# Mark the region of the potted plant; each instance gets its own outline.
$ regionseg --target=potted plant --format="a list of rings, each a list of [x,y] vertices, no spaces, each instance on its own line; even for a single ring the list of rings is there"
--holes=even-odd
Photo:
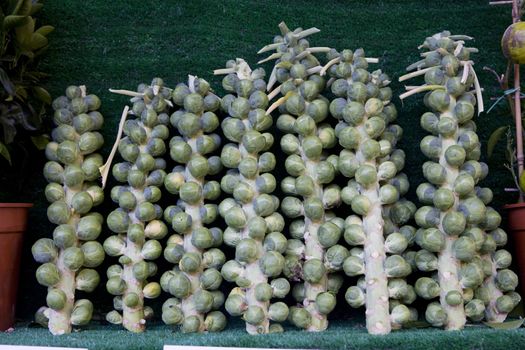
[[[0,2],[0,170],[0,179],[11,192],[17,193],[17,187],[14,181],[18,182],[27,165],[31,149],[44,149],[47,138],[41,131],[42,119],[46,107],[51,101],[51,96],[39,83],[46,75],[36,70],[39,58],[47,47],[48,41],[46,37],[54,28],[50,26],[35,27],[35,19],[31,16],[44,6],[38,1],[26,0],[9,0]],[[13,325],[18,281],[18,275],[22,243],[22,235],[25,230],[28,214],[31,203],[0,203],[0,281],[0,331],[7,329]]]
[[[512,0],[512,14],[513,24],[507,28],[502,38],[501,44],[503,53],[508,60],[506,72],[500,75],[490,68],[484,68],[494,74],[504,94],[500,96],[487,112],[490,112],[493,107],[503,100],[507,100],[514,123],[514,129],[510,126],[502,126],[493,131],[489,139],[487,152],[490,158],[498,141],[506,136],[507,140],[505,155],[507,160],[505,167],[510,171],[515,183],[516,188],[510,191],[517,191],[519,195],[517,203],[507,204],[505,208],[508,214],[508,230],[512,235],[515,245],[515,253],[520,273],[522,295],[525,295],[525,250],[525,181],[523,143],[523,118],[521,100],[525,95],[521,92],[520,73],[520,64],[525,63],[525,22],[520,21],[523,10],[522,1]],[[513,69],[513,87],[508,83]],[[494,5],[508,3],[508,1],[490,3]]]

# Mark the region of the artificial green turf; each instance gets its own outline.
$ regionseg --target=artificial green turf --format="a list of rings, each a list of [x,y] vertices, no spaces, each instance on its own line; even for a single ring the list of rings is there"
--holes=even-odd
[[[309,38],[313,46],[331,46],[339,49],[364,47],[369,57],[380,57],[379,67],[392,76],[394,94],[403,93],[403,87],[397,80],[407,65],[419,59],[417,47],[425,37],[447,28],[457,34],[468,34],[477,38],[472,44],[481,50],[473,57],[479,78],[485,89],[486,104],[498,91],[493,77],[481,68],[488,65],[501,72],[506,66],[499,47],[500,38],[510,21],[510,6],[488,6],[488,0],[436,1],[424,0],[314,1],[245,0],[203,1],[92,0],[88,1],[55,0],[46,2],[39,22],[56,26],[56,30],[50,37],[50,47],[40,69],[52,75],[46,84],[54,97],[61,95],[68,84],[86,84],[89,91],[100,96],[103,102],[101,110],[106,118],[104,133],[107,141],[103,153],[109,153],[122,109],[128,101],[126,97],[109,94],[108,88],[134,89],[140,82],[149,82],[155,76],[163,77],[170,87],[185,79],[188,72],[209,80],[217,91],[221,91],[219,79],[212,76],[212,69],[223,67],[226,60],[242,56],[253,66],[259,58],[255,53],[278,33],[277,24],[284,19],[291,28],[317,26],[322,32]],[[29,158],[23,176],[7,170],[7,164],[0,162],[0,201],[31,201],[36,203],[31,213],[23,256],[18,311],[19,320],[29,320],[36,309],[45,302],[45,289],[37,284],[33,274],[37,266],[31,256],[30,247],[39,237],[49,237],[54,227],[47,220],[45,211],[47,207],[43,192],[46,182],[40,175],[45,156],[40,154]],[[472,347],[493,349],[497,341],[509,348],[523,340],[523,331],[497,332],[484,329],[472,329],[455,334],[453,344],[451,333],[424,330],[396,333],[386,338],[372,338],[365,335],[362,329],[346,333],[344,324],[336,323],[328,332],[321,334],[290,333],[286,336],[272,335],[259,338],[262,345],[324,346],[333,343],[335,347],[346,345],[374,347],[385,346],[395,347],[403,342],[403,347],[441,344],[450,347],[471,342]],[[99,339],[117,339],[123,344],[134,342],[153,344],[170,337],[187,343],[214,342],[218,345],[244,345],[254,339],[242,335],[239,329],[219,335],[181,337],[162,327],[151,329],[143,337],[120,332],[107,332],[101,326],[68,337],[50,338],[44,330],[21,328],[11,335],[0,335],[0,342],[47,341],[53,344],[67,344],[69,339],[89,340],[100,345]],[[399,122],[406,132],[400,146],[407,151],[406,171],[412,183],[409,198],[413,199],[417,185],[423,181],[421,167],[425,160],[417,146],[424,133],[419,126],[419,116],[424,112],[421,96],[410,98],[402,105],[398,99],[394,99],[399,111]],[[515,199],[502,191],[513,184],[501,162],[502,152],[498,151],[494,161],[490,161],[491,172],[484,184],[494,188],[496,209]],[[491,113],[477,117],[480,139],[484,142],[496,127],[509,123],[510,117]],[[99,318],[111,308],[111,302],[102,284],[89,298],[95,300]],[[354,312],[342,302],[335,317],[345,318]],[[98,210],[105,215],[115,206],[109,200]],[[23,177],[27,180],[20,187],[15,183]],[[115,263],[114,259],[108,257],[108,263]]]
[[[80,347],[85,347],[91,350],[103,349],[126,350],[161,350],[163,345],[187,345],[241,347],[259,347],[335,349],[400,349],[404,350],[417,349],[475,350],[522,349],[525,344],[525,329],[511,330],[496,330],[481,326],[471,326],[462,331],[450,332],[431,329],[417,329],[396,331],[386,336],[372,336],[367,334],[363,326],[351,322],[335,321],[326,332],[314,333],[300,331],[293,328],[287,329],[285,333],[253,336],[248,335],[240,322],[236,322],[225,331],[221,333],[195,334],[183,334],[163,325],[156,325],[149,327],[147,332],[142,334],[132,334],[116,326],[94,325],[85,330],[62,336],[52,336],[43,328],[29,328],[23,324],[11,333],[0,334],[0,344],[13,344]]]

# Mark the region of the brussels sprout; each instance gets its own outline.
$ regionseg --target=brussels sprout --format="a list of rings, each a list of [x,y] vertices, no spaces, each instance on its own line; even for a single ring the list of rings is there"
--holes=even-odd
[[[398,255],[390,255],[385,261],[385,271],[388,277],[396,278],[408,276],[411,272],[411,267],[402,256]]]
[[[100,276],[95,270],[91,269],[83,269],[79,271],[76,277],[76,289],[87,292],[92,292],[98,285],[100,281]]]
[[[45,238],[40,238],[32,247],[32,253],[35,260],[40,263],[49,263],[53,262],[57,259],[58,255],[58,251],[53,240]]]
[[[428,250],[428,251],[437,253],[443,250],[445,246],[445,238],[441,231],[435,228],[427,228],[429,229],[419,230],[416,236],[416,243],[424,249]]]
[[[425,299],[432,299],[438,297],[440,294],[440,289],[439,285],[436,281],[431,278],[425,277],[421,277],[416,281],[415,286],[415,290],[417,294],[421,297]]]
[[[305,309],[304,308],[292,307],[290,310],[289,315],[289,319],[293,324],[299,328],[307,329],[311,324],[312,322],[312,317],[310,313]]]
[[[440,327],[444,325],[447,321],[447,314],[443,308],[439,303],[435,302],[428,304],[426,311],[425,312],[425,317],[426,321],[430,323],[432,326],[436,327]]]
[[[507,269],[499,270],[496,276],[496,283],[499,289],[504,292],[508,292],[512,291],[517,287],[518,281],[517,275],[512,271]]]

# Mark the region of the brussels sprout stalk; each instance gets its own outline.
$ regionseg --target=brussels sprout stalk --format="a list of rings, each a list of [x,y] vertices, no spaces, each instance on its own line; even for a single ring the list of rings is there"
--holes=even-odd
[[[217,214],[217,206],[205,202],[217,199],[220,194],[219,182],[206,180],[206,176],[218,174],[222,168],[218,156],[206,157],[220,147],[220,138],[215,134],[211,134],[219,125],[218,119],[214,112],[219,108],[220,99],[211,92],[209,85],[206,81],[190,75],[187,84],[179,84],[173,91],[171,96],[176,106],[181,107],[170,116],[170,123],[180,134],[170,139],[170,155],[178,164],[166,177],[164,184],[168,191],[179,196],[178,205],[166,208],[164,216],[177,233],[171,236],[163,255],[167,260],[178,265],[171,271],[166,272],[161,279],[161,287],[181,302],[176,305],[170,305],[171,299],[163,305],[163,322],[172,325],[181,325],[182,332],[220,331],[226,326],[226,319],[222,313],[216,310],[222,305],[223,297],[219,290],[222,279],[218,271],[224,262],[224,253],[210,248],[219,246],[222,242],[222,230],[205,227],[215,221]]]
[[[128,114],[137,118],[129,118],[124,122],[123,129],[126,136],[119,141],[118,150],[124,162],[116,163],[112,169],[114,178],[119,182],[127,184],[114,187],[111,192],[112,200],[121,207],[110,213],[107,219],[108,227],[117,235],[109,236],[103,244],[107,254],[119,258],[119,264],[110,266],[107,273],[108,279],[106,286],[109,293],[114,295],[114,310],[106,315],[106,320],[111,323],[121,324],[128,330],[135,333],[144,332],[146,325],[146,320],[152,316],[152,309],[144,304],[144,299],[156,298],[160,293],[160,286],[158,282],[148,282],[148,278],[156,274],[156,264],[150,261],[156,259],[162,253],[159,241],[167,234],[167,227],[159,220],[162,215],[162,209],[156,202],[160,200],[160,188],[165,176],[165,161],[159,157],[165,153],[164,140],[169,136],[166,124],[170,121],[167,112],[171,90],[163,86],[163,79],[155,78],[150,86],[140,84],[137,92],[129,92],[125,90],[111,90],[116,93],[132,96],[133,108]]]
[[[345,295],[348,303],[355,308],[366,304],[366,320],[368,332],[372,334],[387,334],[394,328],[398,328],[411,319],[410,309],[404,305],[414,301],[409,292],[412,287],[400,281],[411,272],[411,267],[401,255],[410,243],[399,226],[406,223],[413,215],[413,204],[400,198],[408,189],[407,177],[400,172],[404,165],[404,153],[394,148],[402,133],[402,128],[392,123],[397,118],[397,113],[391,101],[390,79],[379,70],[369,73],[367,69],[368,63],[375,61],[366,58],[362,49],[354,51],[344,50],[340,53],[335,50],[328,53],[329,63],[322,69],[333,77],[332,92],[338,97],[331,102],[330,109],[332,115],[340,121],[335,130],[340,144],[345,148],[339,155],[338,167],[340,172],[350,179],[347,186],[342,190],[342,200],[351,207],[355,215],[350,215],[345,222],[345,240],[351,245],[364,246],[356,257],[352,253],[344,261],[344,272],[350,276],[365,275],[357,286],[351,286]],[[402,229],[411,233],[410,227],[406,226]],[[396,284],[402,285],[397,292]]]
[[[269,90],[276,81],[282,84],[273,91],[278,91],[283,96],[268,109],[267,114],[271,113],[275,108],[280,108],[281,115],[277,122],[277,127],[286,134],[281,140],[281,147],[288,155],[285,165],[290,176],[280,184],[284,192],[298,197],[287,197],[282,201],[281,208],[284,214],[292,219],[299,218],[293,222],[298,228],[293,236],[304,241],[304,247],[297,249],[288,249],[284,274],[291,280],[304,280],[304,292],[297,293],[296,298],[304,307],[290,309],[290,319],[296,326],[311,331],[322,331],[328,327],[327,315],[335,306],[335,298],[328,288],[329,272],[340,270],[342,266],[333,266],[325,260],[327,249],[333,247],[344,249],[336,244],[341,234],[340,220],[331,213],[324,211],[340,204],[340,192],[337,186],[328,186],[336,174],[336,168],[322,151],[335,146],[335,133],[329,125],[321,123],[328,115],[328,102],[321,94],[325,86],[325,80],[318,74],[322,68],[312,52],[326,52],[326,49],[309,50],[309,43],[304,39],[304,35],[319,32],[314,28],[304,31],[299,28],[293,31],[289,30],[284,23],[280,23],[281,36],[277,36],[273,41],[282,45],[269,45],[278,52],[270,57],[278,58],[268,82]],[[326,237],[319,237],[321,231],[325,233]],[[277,93],[271,92],[272,97]]]
[[[495,210],[487,206],[493,198],[490,189],[475,186],[488,175],[488,166],[480,161],[480,145],[473,119],[475,113],[474,104],[478,103],[478,114],[484,110],[481,90],[469,55],[476,50],[464,46],[464,41],[458,41],[446,31],[427,38],[421,47],[428,49],[423,60],[406,69],[423,68],[426,86],[434,86],[425,97],[425,103],[432,111],[421,116],[421,126],[432,134],[422,140],[420,146],[423,153],[431,160],[423,165],[423,173],[429,183],[420,184],[417,191],[418,198],[425,205],[416,212],[416,221],[421,228],[416,237],[416,242],[431,256],[438,253],[437,269],[440,303],[433,302],[428,305],[425,316],[430,324],[450,330],[458,330],[463,328],[467,320],[478,321],[485,319],[494,322],[502,322],[519,301],[521,297],[513,292],[517,284],[517,276],[508,269],[511,259],[507,251],[496,249],[506,243],[506,234],[498,228],[501,218]],[[429,289],[420,288],[418,294],[428,300],[438,296],[436,292],[428,293]],[[415,72],[399,78],[403,80],[422,75]],[[430,286],[420,278],[416,284]],[[476,96],[470,91],[474,87]],[[412,89],[417,92],[424,89]],[[405,93],[400,98],[409,96]]]
[[[100,279],[98,273],[91,268],[98,266],[104,260],[104,252],[101,245],[95,241],[101,231],[102,219],[100,214],[91,212],[91,208],[103,202],[103,190],[95,183],[101,175],[97,168],[102,164],[102,157],[95,152],[102,147],[103,141],[102,135],[98,131],[103,123],[103,116],[97,111],[101,102],[96,95],[87,95],[85,86],[69,86],[66,91],[66,96],[59,97],[53,103],[55,128],[52,132],[52,141],[46,146],[46,155],[49,160],[44,167],[44,176],[49,182],[45,191],[46,197],[51,204],[48,209],[48,219],[57,226],[53,234],[53,239],[43,238],[33,244],[32,252],[36,261],[43,264],[38,269],[36,274],[39,283],[48,287],[47,307],[40,310],[41,319],[45,321],[51,333],[55,335],[70,333],[73,325],[81,326],[89,323],[94,308],[89,300],[75,300],[75,290],[90,292],[94,290]]]
[[[221,214],[229,225],[228,230],[239,238],[232,240],[226,239],[226,243],[236,247],[236,260],[229,261],[223,270],[224,277],[237,283],[240,289],[232,291],[227,301],[227,310],[236,316],[236,309],[232,310],[231,304],[237,303],[236,298],[246,306],[242,313],[249,334],[270,333],[270,320],[281,322],[288,314],[288,307],[283,303],[275,303],[270,309],[270,300],[274,297],[284,298],[290,288],[285,280],[277,279],[281,282],[273,286],[268,283],[269,278],[280,275],[285,262],[281,254],[286,247],[286,240],[280,232],[284,228],[273,224],[267,218],[276,217],[275,211],[278,207],[278,198],[271,195],[276,186],[276,180],[270,172],[274,169],[276,161],[273,154],[267,151],[273,144],[272,134],[262,133],[272,125],[272,118],[265,111],[268,105],[268,98],[265,93],[264,70],[260,69],[253,71],[243,59],[228,61],[226,69],[216,70],[215,74],[228,74],[223,80],[223,88],[232,94],[223,97],[223,109],[230,115],[222,123],[223,130],[227,138],[234,143],[226,145],[223,149],[221,159],[224,166],[233,169],[226,177],[232,181],[223,181],[223,190],[234,196],[223,201]],[[229,266],[234,266],[240,271],[232,275]]]

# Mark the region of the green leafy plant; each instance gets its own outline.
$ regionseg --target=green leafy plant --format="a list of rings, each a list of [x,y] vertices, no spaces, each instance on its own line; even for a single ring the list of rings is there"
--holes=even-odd
[[[32,133],[32,141],[37,148],[44,149],[47,138],[38,133],[42,121],[42,117],[45,112],[45,106],[51,104],[51,96],[41,85],[42,80],[47,75],[37,70],[38,62],[48,46],[47,36],[55,29],[48,25],[37,27],[34,16],[44,5],[37,0],[3,0],[0,4],[0,126],[2,133],[0,139],[0,155],[11,164],[11,156],[8,146],[14,142],[18,126]]]

